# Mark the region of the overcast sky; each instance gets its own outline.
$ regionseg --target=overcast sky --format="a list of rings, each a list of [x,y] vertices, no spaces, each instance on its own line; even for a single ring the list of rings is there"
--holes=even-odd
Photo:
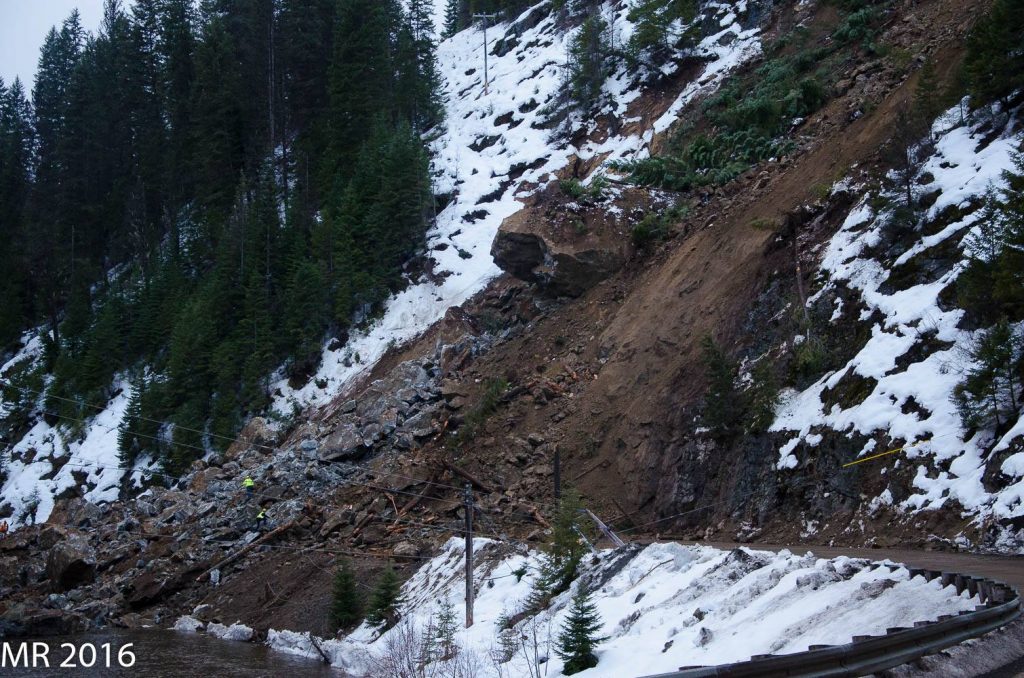
[[[76,6],[80,11],[83,28],[94,33],[101,23],[103,0],[0,0],[0,76],[8,85],[17,75],[21,78],[27,90],[31,91],[37,67],[40,48],[49,29],[56,24],[60,24]]]

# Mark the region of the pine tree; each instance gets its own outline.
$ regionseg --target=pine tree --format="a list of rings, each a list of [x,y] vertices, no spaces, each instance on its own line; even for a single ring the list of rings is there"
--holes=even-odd
[[[458,650],[458,645],[456,640],[457,624],[454,606],[446,596],[441,603],[437,618],[437,623],[434,632],[434,637],[436,641],[436,649],[440,654],[439,659],[446,661],[454,658]]]
[[[703,401],[703,422],[717,436],[726,436],[732,433],[739,423],[740,405],[740,397],[735,385],[736,369],[735,361],[731,360],[709,335],[702,342],[702,357],[705,367],[708,385]]]
[[[401,594],[401,585],[397,575],[393,569],[389,568],[383,572],[374,591],[371,596],[366,621],[369,625],[380,628],[385,631],[391,628],[398,622],[401,608],[405,601]]]
[[[339,0],[333,35],[346,37],[335,41],[328,76],[328,118],[330,122],[330,143],[322,183],[330,187],[336,173],[346,178],[355,156],[373,128],[373,122],[382,111],[389,114],[393,111],[395,96],[393,77],[395,71],[394,50],[402,11],[396,0]]]
[[[571,675],[598,666],[598,659],[594,651],[595,647],[607,638],[596,636],[602,626],[602,621],[588,589],[581,585],[573,596],[571,607],[558,638],[556,653],[565,661],[563,675]]]
[[[165,174],[165,192],[174,208],[181,207],[191,195],[194,178],[188,170],[192,165],[193,140],[192,127],[192,95],[195,78],[195,61],[196,39],[194,32],[195,18],[192,0],[161,0],[160,7],[159,52],[160,50],[162,107],[167,120],[167,146],[164,160]],[[172,242],[177,243],[177,238],[172,238]]]
[[[124,468],[131,468],[137,459],[141,446],[137,431],[142,413],[142,394],[145,389],[145,382],[139,378],[131,387],[131,393],[125,413],[118,430],[118,454],[120,466]]]
[[[535,581],[527,602],[527,608],[537,611],[546,607],[551,598],[569,589],[578,572],[579,565],[588,549],[582,538],[584,531],[579,493],[573,488],[569,487],[564,490],[555,516],[552,522],[551,539],[543,558],[540,574]]]
[[[602,88],[610,72],[608,61],[610,54],[610,46],[608,40],[608,26],[598,10],[594,9],[588,15],[570,43],[567,66],[567,83],[571,98],[583,113],[589,114],[600,105]]]
[[[26,234],[27,266],[34,274],[35,301],[49,322],[49,344],[56,353],[60,347],[59,319],[66,294],[66,287],[71,271],[74,233],[68,219],[68,189],[77,183],[62,152],[67,146],[64,141],[68,118],[72,80],[81,54],[83,34],[78,13],[74,11],[58,30],[51,29],[43,44],[33,93],[37,146],[35,181],[29,197]]]
[[[238,64],[238,54],[234,41],[221,18],[214,16],[204,25],[202,37],[196,52],[195,81],[190,109],[192,137],[191,142],[196,149],[203,149],[194,156],[196,166],[193,170],[200,198],[210,221],[220,221],[226,218],[235,195],[235,189],[244,165],[245,135],[241,103],[246,96]]]
[[[29,302],[28,273],[24,264],[25,246],[25,208],[31,180],[32,157],[34,150],[34,132],[31,125],[32,113],[19,78],[15,79],[8,89],[0,78],[0,268],[5,272],[0,285],[0,295],[5,301],[0,307],[0,348],[17,340],[31,313]]]
[[[1024,85],[1024,52],[1019,48],[1024,35],[1024,0],[996,0],[987,14],[978,21],[968,38],[964,66],[974,107],[996,101],[1007,102],[1010,95]]]
[[[333,585],[333,596],[330,611],[330,619],[333,626],[337,629],[347,628],[359,622],[362,617],[362,603],[358,592],[355,578],[347,561],[342,561],[335,573]]]
[[[914,94],[914,112],[920,119],[922,128],[926,130],[930,128],[934,120],[944,109],[943,101],[940,92],[938,79],[933,61],[927,58],[921,68]]]
[[[1014,156],[1014,170],[1004,172],[1003,177],[1006,184],[1000,195],[1000,214],[999,221],[1001,250],[994,276],[994,284],[992,295],[1004,316],[1012,322],[1024,321],[1024,148]]]
[[[980,325],[987,326],[1004,319],[1013,322],[1024,320],[1024,225],[1024,153],[1015,156],[1015,170],[1004,173],[1005,188],[1001,191],[988,193],[974,232],[967,246],[968,264],[957,281],[958,302]]]
[[[1017,420],[1021,412],[1022,386],[1022,366],[1024,362],[1024,333],[1003,320],[989,330],[982,332],[971,348],[970,357],[972,365],[968,370],[964,381],[954,389],[954,400],[967,427],[991,427],[1001,433],[1003,425]]]
[[[631,6],[628,18],[636,26],[629,39],[627,51],[633,59],[655,70],[667,58],[672,47],[684,47],[693,40],[687,36],[682,37],[681,44],[673,45],[669,29],[673,22],[678,21],[691,22],[697,13],[697,3],[692,0],[639,0]]]
[[[405,100],[406,117],[414,129],[422,132],[437,123],[441,115],[441,107],[438,95],[440,88],[440,77],[437,69],[435,32],[432,15],[433,3],[426,0],[409,0],[403,25],[400,31],[396,59],[399,69],[398,91]]]
[[[460,0],[447,0],[445,8],[444,23],[444,30],[443,37],[447,39],[459,32],[463,27],[460,23]]]

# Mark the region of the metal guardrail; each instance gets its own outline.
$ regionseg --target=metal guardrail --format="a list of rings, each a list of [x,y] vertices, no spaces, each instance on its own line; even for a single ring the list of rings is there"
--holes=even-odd
[[[783,655],[757,655],[746,661],[710,667],[683,667],[677,672],[661,674],[645,678],[706,678],[717,677],[740,678],[754,677],[831,678],[864,676],[898,666],[1000,628],[1021,616],[1021,600],[1018,592],[1008,585],[981,578],[909,567],[911,578],[922,575],[928,581],[939,579],[943,586],[955,586],[958,595],[966,591],[979,596],[983,604],[972,611],[966,611],[956,615],[943,615],[935,622],[915,622],[912,628],[891,628],[882,636],[853,636],[851,643],[840,645],[812,645],[807,651]],[[901,566],[879,565],[894,571]]]

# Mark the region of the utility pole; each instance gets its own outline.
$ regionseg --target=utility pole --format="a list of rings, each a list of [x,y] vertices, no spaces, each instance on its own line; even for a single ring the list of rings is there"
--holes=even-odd
[[[474,504],[471,484],[467,482],[464,492],[465,528],[465,567],[466,591],[465,595],[466,607],[466,617],[465,626],[469,629],[473,624],[474,593],[473,570],[473,520]]]
[[[474,14],[472,18],[479,19],[483,19],[484,45],[484,68],[485,72],[484,89],[484,93],[488,95],[489,83],[488,60],[488,45],[487,36],[488,20],[489,20],[498,16],[497,14]]]

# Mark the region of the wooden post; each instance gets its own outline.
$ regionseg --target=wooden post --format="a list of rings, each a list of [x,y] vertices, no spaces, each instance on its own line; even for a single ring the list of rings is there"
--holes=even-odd
[[[466,591],[465,595],[466,605],[466,617],[465,626],[469,629],[473,624],[474,591],[473,572],[473,504],[472,485],[468,483],[465,487],[464,499],[465,517],[465,565]]]

